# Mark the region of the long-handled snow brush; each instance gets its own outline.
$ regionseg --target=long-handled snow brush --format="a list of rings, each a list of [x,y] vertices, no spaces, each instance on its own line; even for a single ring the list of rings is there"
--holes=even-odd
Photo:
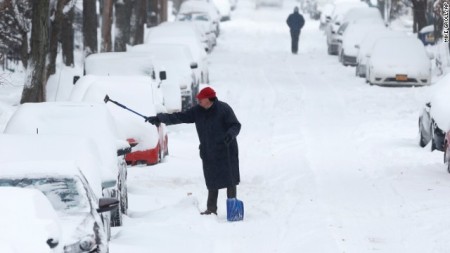
[[[147,119],[147,117],[133,110],[118,102],[111,99],[110,99],[108,95],[106,95],[104,99],[105,104],[106,103],[110,101],[120,107],[138,115],[144,118],[145,119]]]

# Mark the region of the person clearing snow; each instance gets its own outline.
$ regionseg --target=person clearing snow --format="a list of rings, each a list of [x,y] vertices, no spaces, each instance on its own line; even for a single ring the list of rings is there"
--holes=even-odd
[[[219,189],[227,188],[227,195],[228,199],[236,198],[236,187],[240,181],[237,136],[240,132],[241,126],[232,109],[226,102],[219,101],[214,90],[210,87],[206,87],[197,94],[198,104],[186,111],[169,114],[160,112],[157,116],[147,117],[145,121],[155,125],[162,123],[169,125],[185,123],[195,123],[200,143],[200,157],[202,160],[205,180],[208,191],[207,208],[201,215],[217,214],[217,202]]]

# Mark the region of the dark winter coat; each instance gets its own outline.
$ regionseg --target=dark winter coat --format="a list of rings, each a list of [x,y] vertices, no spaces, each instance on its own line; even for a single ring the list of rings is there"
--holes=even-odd
[[[291,30],[296,31],[300,31],[304,25],[305,23],[305,21],[302,15],[298,12],[293,12],[293,13],[289,15],[286,22],[290,29]]]
[[[195,123],[200,143],[199,150],[203,165],[203,169],[206,185],[209,190],[215,190],[233,186],[239,184],[240,180],[238,153],[238,146],[236,138],[240,131],[241,125],[237,119],[231,107],[226,103],[219,101],[215,101],[209,109],[205,109],[198,105],[191,108],[184,112],[168,114],[158,114],[157,116],[160,121],[168,125],[184,123]],[[228,145],[224,142],[226,135],[232,136],[232,141]]]

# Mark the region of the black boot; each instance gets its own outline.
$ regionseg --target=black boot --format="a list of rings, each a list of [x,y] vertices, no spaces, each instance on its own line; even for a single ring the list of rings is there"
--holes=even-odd
[[[202,215],[209,215],[213,214],[217,215],[217,212],[215,212],[208,210],[204,210],[206,211],[199,213]]]

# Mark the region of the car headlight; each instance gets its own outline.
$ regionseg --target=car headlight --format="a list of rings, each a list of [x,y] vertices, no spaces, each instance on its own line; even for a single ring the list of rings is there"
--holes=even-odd
[[[90,252],[94,250],[96,246],[95,237],[94,235],[88,235],[79,240],[79,241],[69,245],[66,245],[64,248],[64,252],[67,253],[79,253]]]
[[[79,245],[81,250],[89,252],[94,248],[96,243],[95,244],[95,239],[93,235],[89,235],[91,236],[86,236],[79,241]]]

